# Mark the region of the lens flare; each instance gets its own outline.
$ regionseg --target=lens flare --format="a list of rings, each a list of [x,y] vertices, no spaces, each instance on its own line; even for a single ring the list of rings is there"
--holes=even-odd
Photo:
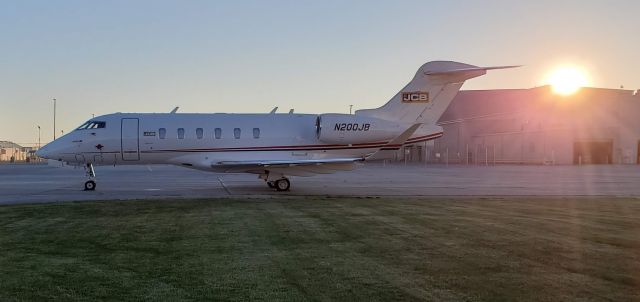
[[[587,85],[589,81],[587,74],[583,69],[576,67],[559,67],[550,73],[547,78],[546,82],[551,85],[554,92],[563,95],[569,95],[574,93],[582,87]]]

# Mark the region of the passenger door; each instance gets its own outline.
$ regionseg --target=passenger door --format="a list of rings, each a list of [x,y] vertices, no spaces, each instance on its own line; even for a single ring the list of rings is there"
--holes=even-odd
[[[121,121],[121,153],[123,161],[136,161],[140,159],[139,148],[139,119],[135,118],[123,118]]]

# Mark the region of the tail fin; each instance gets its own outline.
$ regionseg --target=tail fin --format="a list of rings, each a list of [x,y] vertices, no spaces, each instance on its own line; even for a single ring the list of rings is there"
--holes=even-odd
[[[412,80],[404,88],[382,107],[375,109],[357,110],[355,114],[408,123],[416,123],[435,124],[458,92],[465,80],[477,77],[485,74],[487,70],[519,67],[516,66],[481,67],[450,61],[433,61],[422,65]]]

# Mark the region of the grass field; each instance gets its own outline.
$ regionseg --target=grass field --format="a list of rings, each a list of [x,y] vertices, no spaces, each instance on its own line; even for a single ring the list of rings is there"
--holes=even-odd
[[[359,300],[479,300],[492,301],[640,300],[640,200],[608,198],[546,198],[439,198],[417,199],[290,198],[286,199],[235,199],[96,202],[0,206],[0,301],[45,300]]]

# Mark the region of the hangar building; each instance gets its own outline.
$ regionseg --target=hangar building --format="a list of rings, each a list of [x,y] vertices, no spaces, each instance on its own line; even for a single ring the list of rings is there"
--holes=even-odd
[[[28,153],[30,148],[26,148],[19,145],[15,143],[8,141],[0,141],[0,162],[5,162],[24,161],[28,157]]]
[[[574,94],[565,96],[554,93],[549,85],[530,89],[461,91],[439,120],[439,124],[444,128],[444,135],[429,146],[414,146],[404,152],[412,160],[422,161],[425,157],[428,162],[467,164],[607,164],[640,164],[640,91],[594,88],[583,88]]]

